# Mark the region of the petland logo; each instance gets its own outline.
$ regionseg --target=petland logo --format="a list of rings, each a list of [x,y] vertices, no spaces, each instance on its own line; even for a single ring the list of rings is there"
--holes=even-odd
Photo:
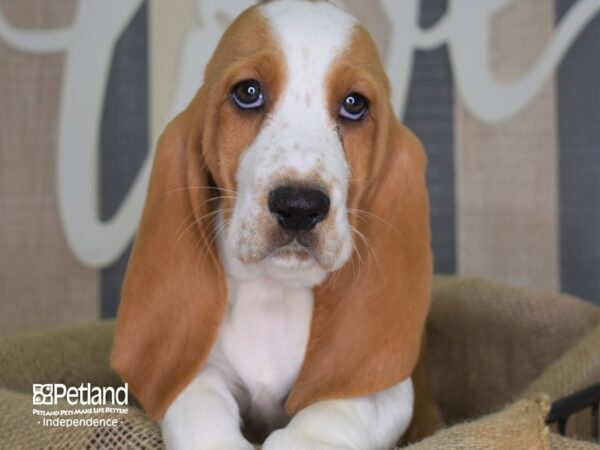
[[[120,387],[102,387],[94,386],[90,383],[67,387],[65,384],[57,383],[53,384],[32,384],[33,395],[32,399],[34,407],[32,413],[38,419],[37,423],[45,427],[59,427],[63,428],[80,427],[118,427],[122,422],[123,416],[128,415],[128,383]]]
[[[64,400],[71,405],[105,405],[109,403],[113,405],[128,405],[128,384],[117,388],[92,386],[90,382],[86,384],[82,383],[79,387],[73,386],[67,387],[63,384],[57,383],[52,384],[33,384],[33,405],[57,405],[59,400]]]

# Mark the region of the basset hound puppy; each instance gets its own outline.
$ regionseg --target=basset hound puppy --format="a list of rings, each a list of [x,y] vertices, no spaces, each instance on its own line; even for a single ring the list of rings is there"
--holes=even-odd
[[[167,449],[248,450],[254,448],[243,430],[253,430],[265,450],[346,449],[370,450],[391,448],[405,431],[413,413],[414,393],[411,375],[417,362],[429,302],[432,267],[425,172],[426,159],[419,140],[397,121],[390,103],[390,87],[373,41],[352,16],[327,1],[274,0],[246,10],[226,31],[206,69],[203,84],[186,110],[170,123],[158,143],[146,203],[124,282],[111,363],[150,415],[159,421]]]

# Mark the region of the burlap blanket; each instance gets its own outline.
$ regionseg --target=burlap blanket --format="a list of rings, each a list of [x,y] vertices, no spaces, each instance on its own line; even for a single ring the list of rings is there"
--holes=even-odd
[[[434,397],[448,426],[431,437],[406,447],[412,449],[600,449],[598,445],[556,435],[543,424],[550,402],[600,381],[600,309],[570,296],[505,287],[480,280],[438,277],[435,282],[432,308],[427,327],[428,340],[427,369]],[[158,427],[138,408],[130,406],[128,415],[94,414],[95,418],[117,418],[121,424],[116,427],[50,427],[39,424],[40,418],[32,413],[32,383],[61,383],[78,386],[83,382],[99,386],[119,386],[121,381],[107,366],[113,328],[111,321],[0,339],[0,448],[14,449],[61,448],[91,448],[96,449],[135,448],[156,449],[163,448]],[[589,411],[584,411],[569,420],[566,434],[583,438],[589,437]],[[63,403],[59,409],[75,408]]]

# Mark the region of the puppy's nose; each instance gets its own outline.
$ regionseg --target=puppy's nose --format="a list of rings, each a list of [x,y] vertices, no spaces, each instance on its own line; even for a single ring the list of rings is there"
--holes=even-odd
[[[299,231],[312,229],[315,225],[326,217],[330,206],[330,198],[321,190],[317,189],[303,188],[288,186],[283,186],[275,189],[269,193],[268,205],[271,212],[277,219],[280,226],[287,230]]]

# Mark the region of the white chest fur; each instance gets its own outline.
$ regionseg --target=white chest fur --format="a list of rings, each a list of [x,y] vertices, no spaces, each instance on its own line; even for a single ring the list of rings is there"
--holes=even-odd
[[[325,273],[315,265],[310,264],[292,270],[272,260],[262,265],[248,265],[241,262],[228,251],[222,238],[219,244],[219,255],[227,276],[228,309],[221,325],[219,336],[207,364],[218,366],[231,382],[231,387],[244,415],[248,415],[271,426],[282,426],[287,420],[284,410],[285,399],[302,365],[308,339],[313,306],[313,286],[323,280]]]
[[[280,281],[263,276],[255,279],[240,281],[228,279],[229,300],[229,309],[223,322],[217,345],[225,363],[229,366],[243,387],[238,399],[241,407],[247,414],[272,426],[283,425],[286,421],[283,406],[286,397],[297,375],[302,363],[307,342],[312,312],[312,290],[304,288],[290,288]]]

